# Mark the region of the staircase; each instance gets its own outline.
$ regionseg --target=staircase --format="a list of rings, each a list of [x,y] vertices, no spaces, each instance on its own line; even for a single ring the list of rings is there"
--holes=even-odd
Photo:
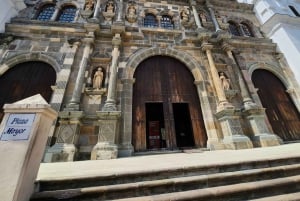
[[[290,157],[255,160],[242,161],[215,165],[210,164],[204,165],[188,166],[173,168],[166,168],[151,170],[146,169],[134,172],[124,172],[117,174],[110,174],[93,177],[57,179],[53,180],[45,179],[37,182],[38,187],[38,191],[33,194],[31,201],[92,201],[107,200],[148,201],[152,200],[159,201],[173,200],[222,201],[232,200],[273,201],[300,200],[300,157],[294,156]]]

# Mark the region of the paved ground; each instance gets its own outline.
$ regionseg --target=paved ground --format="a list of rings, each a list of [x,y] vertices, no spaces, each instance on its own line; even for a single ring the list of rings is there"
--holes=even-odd
[[[203,165],[204,166],[208,165],[221,164],[236,162],[265,160],[279,158],[300,156],[300,143],[293,143],[295,144],[290,144],[272,147],[241,150],[231,150],[207,151],[200,153],[179,153],[155,155],[139,156],[109,160],[81,161],[75,162],[53,163],[43,163],[41,164],[37,179],[40,180],[52,180],[66,178],[72,178],[96,176],[118,174],[128,172],[139,172],[152,170],[177,168]]]

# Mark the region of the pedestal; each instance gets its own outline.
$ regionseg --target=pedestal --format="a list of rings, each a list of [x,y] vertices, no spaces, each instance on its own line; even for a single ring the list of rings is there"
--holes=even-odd
[[[223,109],[217,112],[216,115],[220,123],[223,133],[223,143],[226,149],[243,149],[252,148],[253,146],[251,141],[248,137],[243,134],[243,131],[239,121],[240,117],[238,113],[239,113],[239,111],[233,108],[223,108]]]
[[[257,106],[255,107],[247,106],[243,111],[243,115],[245,115],[249,122],[253,133],[252,140],[254,146],[256,147],[260,147],[275,146],[279,145],[283,142],[282,141],[277,135],[270,133],[265,121],[265,109]]]
[[[94,147],[91,154],[91,160],[99,160],[112,159],[117,158],[118,154],[118,146],[116,145],[117,141],[118,127],[119,119],[121,115],[121,111],[112,111],[110,112],[100,111],[95,113],[97,113],[97,114],[98,119],[97,126],[99,126],[98,138],[98,142],[97,143]]]
[[[80,121],[83,115],[83,111],[63,111],[59,113],[59,126],[57,130],[58,134],[57,135],[57,140],[54,146],[50,147],[45,154],[44,161],[45,162],[63,162],[74,161],[76,154],[77,150],[75,146],[77,144],[79,131],[81,122]]]

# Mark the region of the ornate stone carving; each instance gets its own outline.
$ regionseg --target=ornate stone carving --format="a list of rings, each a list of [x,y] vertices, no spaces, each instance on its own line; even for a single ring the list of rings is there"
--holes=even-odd
[[[106,19],[104,20],[111,22],[113,19],[115,15],[115,5],[113,1],[111,0],[109,0],[106,5],[105,7],[105,11],[101,13],[104,15],[102,16]]]
[[[128,22],[133,23],[135,23],[137,20],[137,8],[134,2],[131,2],[128,6],[126,14],[126,18]]]

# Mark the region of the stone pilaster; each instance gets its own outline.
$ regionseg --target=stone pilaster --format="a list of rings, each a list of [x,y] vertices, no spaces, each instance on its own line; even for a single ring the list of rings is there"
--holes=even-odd
[[[117,111],[116,104],[115,96],[116,90],[117,74],[118,62],[120,51],[119,52],[119,47],[121,43],[121,39],[120,34],[116,34],[112,41],[113,44],[112,59],[110,70],[109,84],[108,87],[107,99],[103,108],[103,111]]]
[[[131,156],[134,150],[133,146],[132,145],[132,101],[133,93],[132,88],[133,90],[134,79],[122,79],[123,88],[122,93],[122,98],[123,100],[121,104],[122,112],[122,123],[123,121],[121,128],[119,145],[118,149],[119,153],[118,155],[121,157],[127,156]]]
[[[77,144],[80,126],[81,122],[80,121],[83,115],[83,111],[63,111],[59,113],[59,125],[57,131],[57,140],[54,146],[50,147],[45,154],[44,161],[45,162],[63,162],[72,161],[75,159],[75,155],[77,151],[75,144]]]
[[[96,5],[94,11],[93,18],[94,20],[98,20],[100,9],[101,0],[97,0],[96,3]]]
[[[117,141],[117,136],[119,125],[119,121],[121,114],[119,111],[109,112],[98,111],[97,114],[98,119],[97,126],[99,126],[98,138],[98,142],[97,143],[94,147],[91,154],[91,160],[99,160],[112,159],[117,158],[118,154],[118,146],[116,145]]]

